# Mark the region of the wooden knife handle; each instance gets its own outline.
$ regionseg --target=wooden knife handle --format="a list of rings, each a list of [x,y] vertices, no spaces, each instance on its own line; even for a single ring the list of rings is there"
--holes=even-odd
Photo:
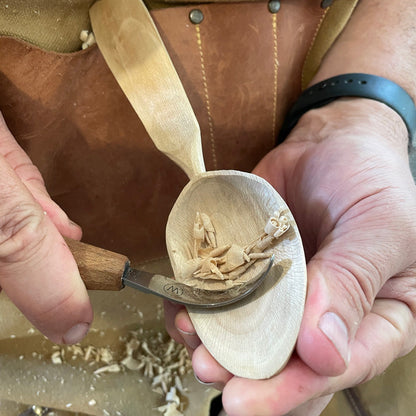
[[[69,239],[65,239],[76,261],[81,276],[88,290],[108,290],[117,291],[123,288],[122,278],[125,268],[130,263],[126,256],[116,253],[81,242]]]

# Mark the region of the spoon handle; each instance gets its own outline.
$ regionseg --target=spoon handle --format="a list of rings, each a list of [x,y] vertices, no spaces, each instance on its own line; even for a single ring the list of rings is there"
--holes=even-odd
[[[200,173],[205,172],[199,125],[178,75],[154,23],[142,0],[98,0],[89,11],[94,33],[100,50],[113,74],[136,112],[157,148],[174,161],[191,178]]]

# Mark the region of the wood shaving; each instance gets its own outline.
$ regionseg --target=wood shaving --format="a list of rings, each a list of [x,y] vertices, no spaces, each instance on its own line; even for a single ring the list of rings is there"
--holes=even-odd
[[[116,364],[113,364],[101,367],[94,371],[94,373],[95,375],[107,372],[113,373],[120,372],[121,370],[121,368],[119,364],[115,363]]]
[[[98,351],[97,357],[98,356],[99,356],[101,361],[106,362],[104,363],[110,364],[113,360],[113,355],[110,349],[106,348],[100,348]],[[84,358],[85,360],[85,357]]]
[[[163,406],[158,407],[157,410],[162,413],[163,413],[163,416],[183,416],[183,414],[179,409],[179,408],[181,404],[180,399],[177,394],[176,392],[176,388],[171,386],[170,391],[166,393],[165,401],[166,399],[167,404]]]
[[[52,354],[51,359],[52,363],[55,364],[62,364],[63,361],[62,360],[60,351],[56,351]]]
[[[182,384],[182,377],[193,372],[191,362],[183,345],[178,344],[165,333],[150,331],[145,331],[140,327],[135,331],[131,331],[128,337],[119,338],[120,346],[117,354],[108,347],[99,347],[91,345],[54,346],[50,358],[51,362],[57,365],[74,364],[77,360],[94,368],[93,374],[97,377],[106,377],[109,373],[129,371],[135,371],[140,375],[148,378],[153,391],[160,395],[161,405],[158,409],[164,416],[182,416],[186,401],[187,388]],[[97,405],[95,399],[90,397],[89,406]],[[91,392],[95,391],[95,387],[90,385]]]
[[[142,369],[144,365],[143,364],[143,363],[137,360],[130,356],[128,356],[122,360],[121,363],[123,365],[130,370],[136,371]]]
[[[82,30],[79,37],[82,42],[82,48],[83,50],[88,48],[96,43],[95,37],[93,32],[88,30]]]
[[[269,219],[264,228],[264,232],[250,244],[243,246],[233,243],[218,247],[216,233],[213,223],[207,214],[203,213],[197,212],[193,227],[193,243],[192,258],[186,262],[179,280],[191,286],[201,286],[201,281],[220,281],[224,283],[229,287],[243,282],[239,279],[256,261],[268,258],[273,254],[265,252],[277,243],[278,238],[284,234],[290,227],[290,223],[288,218],[282,210],[274,213]]]
[[[173,402],[177,404],[179,407],[180,401],[180,400],[177,394],[176,393],[176,389],[175,387],[171,387],[169,391],[166,395],[166,401],[169,402]]]
[[[184,416],[182,412],[179,411],[176,404],[174,403],[169,403],[165,405],[158,407],[157,410],[162,413],[163,413],[163,416]]]
[[[121,364],[129,370],[142,372],[144,376],[151,378],[151,386],[153,391],[165,397],[167,403],[157,409],[165,416],[182,416],[181,409],[182,404],[181,397],[186,394],[187,389],[183,386],[181,377],[192,372],[192,366],[187,354],[186,350],[183,346],[178,344],[172,339],[165,341],[160,332],[155,338],[151,338],[141,341],[137,338],[137,334],[132,333],[132,336],[126,344],[125,357],[121,360]]]
[[[94,363],[103,363],[108,365],[113,362],[113,354],[110,348],[103,347],[97,348],[97,347],[90,345],[83,347],[79,344],[75,344],[64,347],[56,346],[52,349],[56,350],[51,354],[51,360],[53,364],[61,364],[69,360],[74,361],[78,359],[81,359],[87,362]]]

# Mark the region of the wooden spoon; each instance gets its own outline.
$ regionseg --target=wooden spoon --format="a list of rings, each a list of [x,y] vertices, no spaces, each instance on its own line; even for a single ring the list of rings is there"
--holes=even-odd
[[[156,146],[182,168],[190,179],[174,205],[167,223],[166,240],[169,256],[176,277],[181,275],[186,263],[189,259],[193,225],[196,211],[207,213],[216,227],[218,245],[234,243],[244,246],[258,237],[270,217],[275,211],[282,210],[290,220],[291,228],[271,250],[276,260],[265,282],[255,295],[234,305],[207,312],[194,307],[187,309],[202,341],[217,361],[235,375],[251,378],[267,378],[279,371],[286,363],[294,347],[302,318],[306,289],[306,269],[301,239],[295,222],[286,204],[273,187],[264,180],[252,174],[229,170],[206,172],[203,158],[199,126],[183,87],[149,13],[141,0],[98,0],[90,10],[93,29],[99,47],[106,61]],[[250,268],[248,273],[256,274],[263,264],[259,262]]]

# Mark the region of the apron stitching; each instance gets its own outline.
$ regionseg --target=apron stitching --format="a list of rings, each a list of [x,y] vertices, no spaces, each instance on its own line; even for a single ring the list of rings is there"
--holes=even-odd
[[[325,19],[326,15],[330,8],[329,6],[328,8],[324,9],[323,13],[317,26],[315,30],[314,34],[304,61],[305,62],[307,62],[310,56],[320,29]],[[303,87],[305,80],[305,74],[303,69],[301,79],[301,84]]]
[[[272,147],[276,146],[275,145],[276,137],[276,121],[277,105],[278,73],[279,66],[278,57],[278,50],[277,27],[277,20],[276,13],[273,13],[272,16],[273,41],[273,51],[274,77],[273,81],[274,83],[273,104],[272,139]]]
[[[200,29],[200,24],[195,25],[196,30],[196,34],[199,53],[200,57],[200,61],[202,77],[204,92],[205,100],[205,104],[207,113],[209,129],[211,148],[213,165],[213,169],[217,171],[217,164],[216,149],[214,133],[213,117],[212,119],[210,100],[208,86],[203,49],[202,46],[202,41]]]

